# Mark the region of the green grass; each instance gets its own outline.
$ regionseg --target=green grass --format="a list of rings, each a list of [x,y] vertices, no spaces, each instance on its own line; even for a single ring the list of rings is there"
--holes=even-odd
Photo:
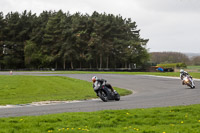
[[[16,75],[10,76],[0,75],[0,105],[11,104],[22,104],[35,102],[53,100],[80,100],[87,99],[96,98],[96,94],[93,90],[92,85],[92,83],[85,81],[80,80],[66,77],[58,76],[22,76]],[[126,95],[131,93],[131,91],[114,87],[119,93],[121,95]]]
[[[143,133],[200,133],[200,105],[191,105],[189,106],[182,106],[172,107],[156,108],[142,109],[120,110],[110,110],[94,112],[65,113],[39,116],[9,117],[11,118],[0,118],[0,132],[3,133],[37,133],[35,132],[44,133],[52,132],[55,133],[82,133],[86,132],[97,133]]]

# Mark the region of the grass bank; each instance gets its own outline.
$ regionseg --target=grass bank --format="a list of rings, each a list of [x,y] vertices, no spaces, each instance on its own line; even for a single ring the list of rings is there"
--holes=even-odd
[[[0,75],[0,105],[11,104],[22,104],[35,102],[42,101],[51,101],[56,100],[60,101],[73,100],[82,100],[87,99],[96,98],[96,94],[94,92],[92,87],[92,83],[85,81],[80,80],[66,77],[56,76],[27,76],[11,75],[13,76]],[[118,92],[122,95],[130,94],[132,92],[127,90],[114,87]]]
[[[61,72],[56,72],[54,73],[61,74],[121,74],[136,75],[149,75],[162,76],[166,76],[179,77],[180,75],[180,73],[178,72],[105,72],[89,71],[59,71]],[[192,78],[196,78],[200,79],[200,73],[191,72],[190,75],[194,77]]]
[[[72,133],[82,133],[86,132],[97,133],[109,133],[113,132],[122,133],[179,133],[200,133],[200,105],[191,105],[189,106],[185,106],[169,107],[159,108],[139,109],[123,110],[105,111],[78,113],[67,113],[39,116],[12,117],[10,118],[0,118],[0,133],[10,133],[12,132],[17,133],[37,133],[35,132],[46,133],[50,132],[55,133],[63,133],[67,132]]]

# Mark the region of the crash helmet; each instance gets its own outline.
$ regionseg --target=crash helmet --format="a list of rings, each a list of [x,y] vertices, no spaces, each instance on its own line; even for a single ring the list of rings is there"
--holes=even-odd
[[[93,75],[92,80],[94,83],[97,79],[97,77],[95,76],[94,77]]]
[[[180,69],[180,73],[184,73],[184,70],[182,69]]]

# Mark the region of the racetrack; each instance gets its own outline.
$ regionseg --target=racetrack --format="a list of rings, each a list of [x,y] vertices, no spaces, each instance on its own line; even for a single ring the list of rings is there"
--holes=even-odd
[[[22,105],[7,107],[0,107],[0,117],[20,116],[33,115],[38,115],[58,113],[67,112],[86,112],[102,110],[130,109],[139,108],[162,107],[168,106],[185,105],[196,104],[200,104],[200,91],[199,87],[200,85],[200,81],[195,80],[196,88],[191,90],[189,87],[181,85],[181,81],[177,78],[159,77],[155,76],[135,75],[130,75],[108,74],[96,74],[97,77],[106,79],[110,83],[114,86],[118,87],[132,90],[133,94],[126,96],[121,97],[121,100],[119,101],[102,102],[100,99],[89,100],[69,102],[63,102],[54,104],[40,105]],[[95,75],[92,74],[46,74],[46,75],[50,76],[54,75],[59,76],[64,76],[86,80],[91,82],[91,77]],[[14,73],[19,74],[25,75],[31,73]],[[33,72],[32,75],[36,75]],[[92,82],[91,84],[91,90],[92,88]]]

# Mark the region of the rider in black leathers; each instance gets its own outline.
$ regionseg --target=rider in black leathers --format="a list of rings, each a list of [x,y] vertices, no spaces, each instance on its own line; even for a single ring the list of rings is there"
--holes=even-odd
[[[98,95],[97,91],[99,88],[103,83],[103,82],[107,82],[106,81],[105,79],[99,79],[95,76],[93,76],[92,79],[93,83],[93,87],[95,91],[97,94]],[[111,85],[112,84],[106,83],[105,86],[109,88],[114,95],[116,91],[115,91]]]

